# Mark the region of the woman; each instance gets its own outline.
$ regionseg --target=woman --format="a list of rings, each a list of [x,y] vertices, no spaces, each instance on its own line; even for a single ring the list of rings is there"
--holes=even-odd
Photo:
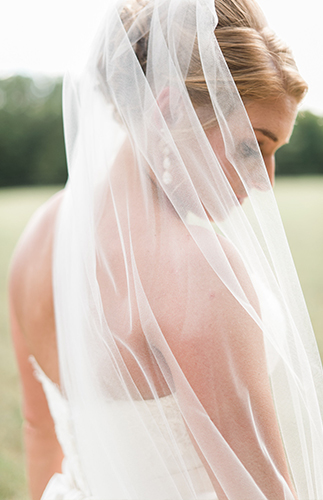
[[[33,498],[54,499],[217,499],[222,500],[291,499],[323,499],[322,367],[271,189],[274,178],[274,152],[289,140],[300,101],[307,90],[288,49],[269,30],[259,8],[250,0],[187,0],[133,1],[110,7],[84,71],[77,80],[66,79],[64,105],[69,177],[67,187],[40,210],[24,234],[14,257],[10,286],[12,325],[24,391],[25,427],[30,483]],[[57,442],[44,391],[56,426]]]

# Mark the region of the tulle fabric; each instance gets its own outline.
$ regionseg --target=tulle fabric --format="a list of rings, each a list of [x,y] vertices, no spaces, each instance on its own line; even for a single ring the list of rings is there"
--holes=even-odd
[[[213,2],[208,0],[158,0],[141,5],[134,14],[132,5],[110,3],[84,70],[76,77],[70,75],[65,79],[64,98],[65,134],[70,177],[57,223],[54,254],[54,296],[62,388],[72,413],[78,453],[91,496],[108,500],[199,499],[201,482],[197,481],[170,422],[161,399],[170,396],[218,497],[233,500],[294,499],[289,476],[300,500],[323,500],[322,369],[312,329],[270,183],[249,119],[214,35],[217,19]],[[192,52],[199,55],[211,102],[194,108],[185,84],[192,72]],[[202,124],[205,117],[216,124],[221,149],[212,149]],[[146,75],[140,65],[134,49],[148,31]],[[238,174],[239,190],[249,196],[244,205],[224,173],[227,164]],[[132,13],[133,20],[127,25],[123,12]],[[141,447],[151,450],[148,458],[141,455]],[[174,464],[181,481],[174,477]]]

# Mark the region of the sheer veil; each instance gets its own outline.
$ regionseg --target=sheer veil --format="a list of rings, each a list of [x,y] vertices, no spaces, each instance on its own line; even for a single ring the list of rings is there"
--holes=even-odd
[[[66,76],[64,92],[65,137],[70,177],[57,223],[54,254],[54,294],[62,387],[71,407],[82,469],[91,495],[106,500],[194,499],[209,489],[209,476],[218,496],[231,500],[294,499],[288,476],[301,500],[323,500],[322,369],[312,329],[266,169],[244,106],[214,34],[217,18],[213,0],[151,0],[132,4],[110,2],[86,66],[79,76]],[[164,401],[171,400],[174,415],[180,418],[208,475],[196,477],[189,453],[184,454]],[[196,63],[201,64],[208,91],[197,105],[187,84],[194,76]],[[205,124],[214,122],[221,147],[212,149]],[[242,197],[248,197],[244,205],[225,172],[227,162],[235,173]],[[146,54],[145,72],[140,64],[135,49]]]

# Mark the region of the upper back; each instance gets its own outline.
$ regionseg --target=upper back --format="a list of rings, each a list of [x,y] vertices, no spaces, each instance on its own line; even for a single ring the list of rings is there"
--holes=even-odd
[[[55,195],[37,210],[27,226],[16,248],[11,264],[9,288],[11,306],[20,330],[29,351],[36,359],[45,372],[55,383],[59,383],[55,326],[52,284],[52,256],[54,232],[56,218],[63,195],[62,191]]]

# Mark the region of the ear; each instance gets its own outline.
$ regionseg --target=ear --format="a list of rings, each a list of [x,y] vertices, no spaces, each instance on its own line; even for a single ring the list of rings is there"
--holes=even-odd
[[[184,109],[183,98],[181,92],[175,87],[167,86],[161,90],[157,98],[157,103],[162,114],[166,122],[170,127],[179,124],[182,120],[184,116]]]

